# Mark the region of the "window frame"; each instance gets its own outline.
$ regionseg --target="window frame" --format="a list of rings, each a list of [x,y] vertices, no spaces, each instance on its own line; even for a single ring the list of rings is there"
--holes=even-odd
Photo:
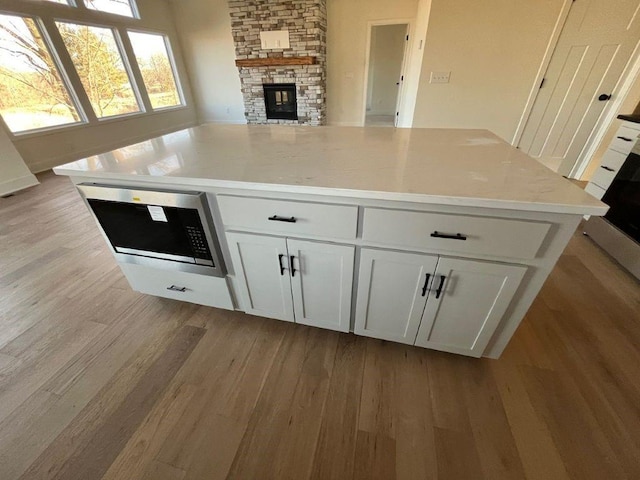
[[[135,118],[158,115],[190,108],[183,86],[184,82],[176,61],[169,32],[161,29],[146,26],[140,17],[137,3],[129,1],[137,17],[131,17],[90,9],[80,0],[69,0],[70,4],[36,0],[0,0],[0,13],[30,18],[35,21],[58,68],[76,108],[83,121],[67,124],[12,133],[0,115],[0,125],[11,139],[17,140],[91,127],[97,127],[108,123],[125,121]],[[141,111],[100,118],[95,113],[57,27],[55,21],[110,29],[114,34],[119,52]],[[127,31],[159,35],[164,38],[177,89],[181,101],[179,105],[153,109]]]
[[[69,21],[57,18],[53,19],[59,34],[61,35],[57,27],[57,23],[64,23],[81,26],[92,27],[109,30],[112,32],[118,53],[119,53],[125,71],[127,75],[135,98],[139,108],[139,111],[107,116],[105,117],[98,117],[92,103],[91,110],[97,121],[101,123],[105,120],[133,116],[148,113],[145,102],[143,100],[141,91],[139,89],[137,79],[134,75],[132,66],[126,53],[123,45],[122,36],[118,28],[109,25],[99,24],[91,22],[75,21]],[[78,75],[76,66],[71,59],[70,61],[76,75]],[[69,53],[63,38],[64,49],[67,56]],[[86,95],[86,90],[83,85],[83,89]]]
[[[87,125],[89,121],[88,117],[73,87],[61,60],[49,34],[43,22],[38,16],[21,13],[16,13],[4,10],[0,10],[0,15],[12,16],[24,19],[31,19],[40,33],[50,56],[61,78],[62,84],[75,108],[80,120],[69,123],[36,128],[15,132],[11,130],[0,113],[0,119],[7,132],[14,137],[21,137],[31,134],[40,134],[48,132],[52,130],[56,130]]]
[[[178,74],[178,69],[175,60],[173,50],[169,36],[165,33],[148,29],[144,29],[126,28],[125,31],[127,38],[127,40],[131,46],[131,50],[137,66],[139,67],[135,53],[130,41],[129,32],[144,34],[156,35],[162,37],[167,55],[170,64],[180,103],[178,105],[155,108],[151,105],[151,112],[161,112],[187,106],[186,100],[180,78]],[[144,80],[141,74],[141,80],[147,96],[149,95]]]

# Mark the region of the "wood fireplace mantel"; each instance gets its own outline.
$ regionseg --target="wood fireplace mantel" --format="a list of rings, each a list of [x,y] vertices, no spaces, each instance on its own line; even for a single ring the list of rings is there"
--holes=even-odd
[[[241,59],[235,59],[236,66],[241,67],[262,67],[279,66],[302,65],[311,65],[316,64],[317,57],[313,56],[300,56],[296,57],[275,57],[263,58]]]

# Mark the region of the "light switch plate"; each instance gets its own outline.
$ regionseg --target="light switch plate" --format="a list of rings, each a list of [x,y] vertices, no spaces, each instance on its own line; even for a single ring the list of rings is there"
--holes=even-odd
[[[286,49],[290,48],[289,33],[287,29],[282,31],[260,31],[261,47],[263,49]]]
[[[437,83],[449,83],[450,73],[451,72],[433,72],[432,70],[430,77],[430,82],[428,82],[432,84]]]

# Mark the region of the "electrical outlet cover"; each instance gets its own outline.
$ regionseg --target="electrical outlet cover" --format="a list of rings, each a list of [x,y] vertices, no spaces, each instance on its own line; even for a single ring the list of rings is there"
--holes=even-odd
[[[450,73],[451,72],[436,72],[432,71],[430,77],[430,82],[431,84],[438,83],[449,83]]]

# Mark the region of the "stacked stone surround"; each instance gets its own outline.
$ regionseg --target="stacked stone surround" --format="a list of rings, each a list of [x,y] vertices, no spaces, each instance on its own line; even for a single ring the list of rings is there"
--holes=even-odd
[[[326,111],[326,0],[228,0],[230,12],[232,31],[237,59],[269,58],[311,56],[316,57],[316,63],[312,65],[303,65],[256,67],[238,67],[245,108],[245,117],[249,124],[300,124],[317,126],[325,123]],[[298,120],[283,120],[267,119],[262,85],[272,83],[295,83],[298,108]],[[276,30],[289,30],[290,49],[261,49],[260,31],[273,31]]]

